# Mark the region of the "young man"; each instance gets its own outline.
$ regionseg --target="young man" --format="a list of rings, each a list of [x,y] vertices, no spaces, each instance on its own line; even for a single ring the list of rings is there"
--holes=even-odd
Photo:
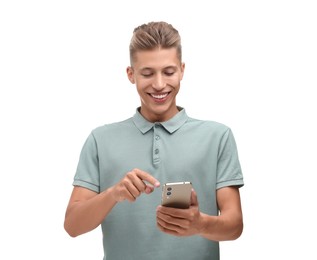
[[[207,259],[219,260],[219,241],[238,239],[242,232],[243,222],[239,189],[244,184],[235,141],[230,128],[222,124],[211,121],[202,121],[188,117],[184,108],[176,106],[176,99],[184,72],[185,65],[182,61],[180,36],[177,30],[165,22],[152,22],[135,28],[130,45],[130,65],[127,69],[127,76],[131,83],[135,85],[141,100],[141,105],[136,111],[133,117],[121,122],[102,126],[94,129],[87,139],[82,149],[73,185],[73,190],[66,213],[64,226],[69,235],[74,237],[93,230],[101,224],[103,233],[104,259],[110,260],[127,259],[184,259],[202,260]],[[193,185],[191,197],[191,205],[189,209],[179,209],[160,206],[161,194],[160,186],[165,182],[191,181]]]

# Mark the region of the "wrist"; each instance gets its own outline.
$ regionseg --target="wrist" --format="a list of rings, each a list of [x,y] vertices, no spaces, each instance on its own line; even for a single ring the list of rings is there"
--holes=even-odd
[[[115,205],[118,201],[119,200],[116,200],[115,192],[113,187],[111,187],[109,188],[103,192],[105,201],[106,203]]]
[[[202,213],[201,214],[201,218],[199,230],[199,234],[204,237],[210,235],[210,231],[215,229],[213,228],[215,227],[218,220],[218,216],[212,216]]]

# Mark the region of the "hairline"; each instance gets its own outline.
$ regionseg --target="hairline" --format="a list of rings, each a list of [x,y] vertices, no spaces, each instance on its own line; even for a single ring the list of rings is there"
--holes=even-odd
[[[140,49],[136,50],[131,56],[130,54],[130,66],[133,67],[133,63],[135,62],[136,57],[135,57],[137,53],[145,52],[149,51],[162,50],[166,50],[175,49],[176,51],[177,58],[179,62],[179,64],[182,64],[182,55],[180,50],[179,52],[179,48],[178,46],[162,47],[162,45],[159,45],[152,48]]]

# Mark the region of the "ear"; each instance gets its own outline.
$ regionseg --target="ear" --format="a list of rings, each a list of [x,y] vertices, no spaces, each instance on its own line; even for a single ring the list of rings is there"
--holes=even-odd
[[[132,67],[130,66],[128,66],[126,70],[129,81],[133,84],[135,83],[134,75],[134,71]]]
[[[181,66],[181,81],[183,79],[185,67],[185,63],[182,63]]]

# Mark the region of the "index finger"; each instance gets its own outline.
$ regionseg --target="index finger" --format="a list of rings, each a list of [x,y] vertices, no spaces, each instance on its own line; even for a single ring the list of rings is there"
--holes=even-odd
[[[141,180],[146,181],[151,184],[155,187],[156,187],[156,188],[160,186],[160,182],[151,175],[150,174],[137,168],[132,171],[136,173],[136,174]]]

